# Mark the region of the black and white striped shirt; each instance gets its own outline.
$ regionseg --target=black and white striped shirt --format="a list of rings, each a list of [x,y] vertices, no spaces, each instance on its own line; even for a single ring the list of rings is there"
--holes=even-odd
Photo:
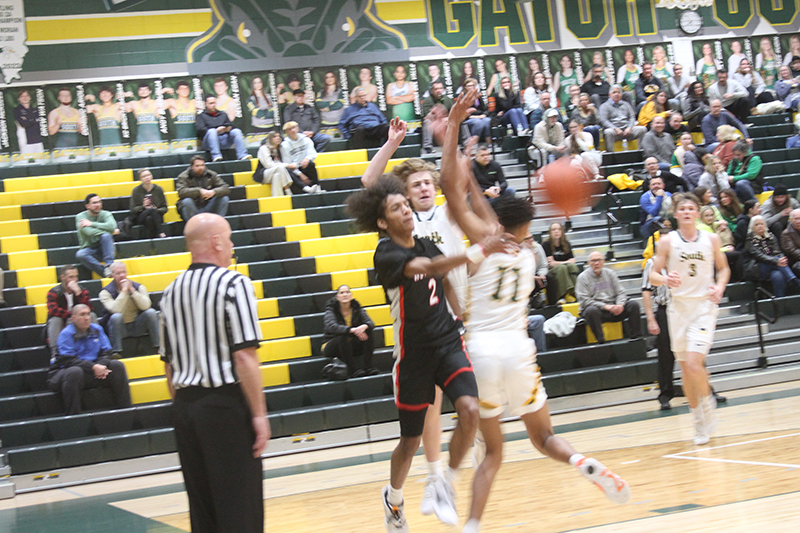
[[[262,339],[252,282],[244,275],[210,264],[192,264],[187,271],[178,276],[164,291],[161,300],[161,354],[163,361],[171,363],[173,374],[173,384],[176,389],[194,386],[213,388],[238,382],[235,365],[232,357],[234,352],[249,347],[258,346]]]
[[[671,299],[670,291],[667,285],[655,286],[649,281],[649,279],[654,259],[650,258],[646,262],[643,273],[642,284],[642,291],[649,291],[653,293],[653,303],[660,306],[664,306],[668,305]],[[665,269],[662,273],[666,274]]]

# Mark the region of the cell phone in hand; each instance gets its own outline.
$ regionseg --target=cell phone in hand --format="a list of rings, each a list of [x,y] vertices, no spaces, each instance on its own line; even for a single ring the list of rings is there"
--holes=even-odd
[[[145,194],[144,200],[152,202],[153,198],[152,194],[147,194],[146,196]]]

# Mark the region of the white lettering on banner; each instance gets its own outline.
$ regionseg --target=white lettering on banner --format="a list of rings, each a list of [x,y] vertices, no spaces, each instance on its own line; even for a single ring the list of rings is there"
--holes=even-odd
[[[277,94],[277,90],[276,77],[274,72],[269,72],[268,77],[269,88],[271,97],[273,102],[277,102],[278,95]],[[273,111],[273,116],[274,124],[279,126],[281,123],[280,119],[279,106],[274,104]]]
[[[481,98],[484,104],[484,105],[488,106],[488,98],[486,88],[486,79],[485,66],[483,58],[478,58],[476,62],[477,66],[478,77],[479,87],[481,91]]]
[[[509,58],[509,72],[511,77],[512,85],[515,91],[519,91],[520,87],[520,83],[518,70],[517,59],[515,55],[511,55]]]
[[[715,40],[714,43],[715,58],[719,61],[721,62],[723,61],[722,46],[722,42],[719,40]]]
[[[414,104],[415,114],[419,117],[422,113],[419,87],[418,83],[417,64],[415,63],[409,63],[409,72],[410,80],[413,84],[415,89],[414,92]]]
[[[122,111],[120,113],[120,126],[123,139],[130,139],[130,133],[127,114],[124,112],[125,106],[124,84],[121,82],[116,83],[116,99],[119,107]]]
[[[9,147],[9,141],[8,128],[6,118],[5,106],[1,105],[4,100],[4,95],[2,91],[0,91],[0,147],[7,148]]]
[[[204,108],[204,102],[203,91],[200,78],[196,77],[192,79],[193,90],[196,107],[198,115]]]
[[[230,77],[232,96],[232,98],[235,103],[236,108],[235,117],[240,118],[242,117],[242,110],[240,94],[240,89],[238,75],[231,75]]]
[[[753,62],[752,45],[750,41],[750,39],[744,39],[744,42],[745,54],[748,59],[752,64]]]
[[[345,96],[344,97],[344,108],[349,107],[350,100],[348,94],[349,96],[349,86],[347,76],[347,71],[344,67],[340,67],[339,72],[340,84],[341,90]]]
[[[154,81],[154,83],[156,106],[159,119],[159,131],[164,135],[168,134],[168,129],[165,110],[163,94],[163,87],[162,80],[158,79]]]
[[[5,83],[9,83],[13,80],[19,78],[28,49],[25,43],[27,37],[25,23],[23,0],[7,0],[0,8],[3,12],[0,16],[0,33],[4,34],[2,48],[0,55],[0,67]]]
[[[309,105],[313,105],[315,98],[314,85],[310,69],[305,69],[303,72],[305,92],[305,102]]]
[[[39,113],[40,121],[40,133],[41,137],[48,137],[49,135],[47,123],[47,114],[45,102],[45,97],[43,88],[39,87],[41,88],[36,88],[36,94],[37,108]]]
[[[76,86],[76,98],[78,107],[80,131],[81,135],[85,136],[89,135],[85,97],[84,86],[81,84]]]
[[[385,112],[387,108],[386,105],[385,94],[385,90],[383,76],[383,72],[380,64],[374,66],[373,69],[378,95],[378,105],[380,110]]]
[[[581,55],[579,51],[576,50],[573,52],[574,56],[575,71],[577,72],[577,79],[581,81],[584,77]]]
[[[614,68],[613,53],[610,48],[605,48],[605,54],[606,66],[612,74],[617,70]],[[616,80],[607,80],[610,84],[614,84]]]

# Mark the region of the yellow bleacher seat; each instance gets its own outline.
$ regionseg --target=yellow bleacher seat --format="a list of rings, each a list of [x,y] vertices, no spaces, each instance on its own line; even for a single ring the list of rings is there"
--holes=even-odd
[[[367,161],[368,155],[366,149],[358,149],[354,150],[348,150],[329,152],[320,153],[315,160],[315,163],[317,167],[328,165],[351,163]]]
[[[38,235],[6,236],[0,237],[0,253],[20,252],[38,250],[39,246]]]
[[[316,271],[319,273],[329,273],[342,271],[372,268],[373,264],[374,249],[360,252],[320,256],[315,257]]]
[[[262,337],[266,340],[291,337],[295,335],[294,321],[293,317],[284,317],[280,318],[263,320],[259,321],[262,333]]]
[[[276,361],[312,356],[310,337],[293,337],[266,341],[262,343],[257,352],[261,362]]]
[[[692,137],[692,141],[695,145],[699,146],[704,144],[704,137],[702,133],[703,132],[693,132],[691,133]]]
[[[56,266],[47,266],[38,268],[22,269],[17,271],[17,287],[23,287],[50,284],[50,286],[55,286],[58,282],[59,284]]]
[[[370,307],[365,310],[376,326],[392,325],[393,321],[390,314],[390,305],[379,305],[381,306]]]
[[[357,299],[362,306],[368,306],[383,305],[387,303],[384,290],[382,286],[370,286],[368,287],[357,288],[352,290],[355,299]],[[365,275],[366,277],[366,271],[363,271]]]
[[[357,234],[308,240],[300,242],[301,257],[309,257],[330,254],[356,252],[368,250],[374,251],[377,245],[378,239],[377,233],[367,233],[363,234]]]
[[[638,150],[638,141],[635,139],[628,141],[628,145],[627,150],[632,151]],[[619,140],[614,143],[614,152],[624,151],[623,141]]]
[[[26,301],[26,305],[31,305],[46,304],[46,300],[47,292],[56,284],[49,284],[47,285],[25,286]]]
[[[32,251],[13,252],[8,254],[9,270],[16,270],[30,268],[38,268],[48,265],[47,254],[46,250],[36,250]]]
[[[758,200],[759,204],[763,205],[765,201],[771,197],[774,191],[770,190],[755,195],[757,200]]]
[[[389,326],[384,327],[383,331],[384,333],[384,345],[387,347],[394,346],[393,326],[389,325]]]
[[[272,226],[275,227],[306,224],[306,214],[304,209],[289,209],[291,210],[279,211],[272,211]]]
[[[165,401],[170,399],[169,390],[167,385],[167,381],[164,376],[159,378],[131,382],[129,385],[133,404],[149,403],[152,402]]]
[[[58,202],[82,200],[90,193],[94,193],[104,197],[130,196],[135,182],[127,181],[126,182],[110,183],[95,185],[82,184],[78,186],[45,189],[4,192],[0,193],[0,205],[8,206],[34,204],[46,202]],[[174,179],[160,179],[152,181],[164,189],[165,193],[174,191]]]
[[[321,238],[320,228],[319,223],[308,223],[310,224],[305,224],[286,226],[285,229],[287,242],[294,241],[303,241],[317,239]]]
[[[48,312],[46,304],[36,304],[34,307],[36,319],[36,324],[45,324],[47,320],[48,316]]]
[[[259,319],[275,318],[279,316],[278,300],[275,298],[269,298],[267,299],[263,299],[257,300],[257,314]]]
[[[366,287],[369,283],[367,271],[366,269],[356,270],[331,272],[332,290],[336,290],[342,285],[348,285],[351,289],[355,289],[359,287]]]
[[[119,260],[127,266],[128,275],[132,277],[139,275],[143,275],[163,272],[184,270],[191,264],[191,255],[187,252],[182,253],[130,258]]]
[[[4,181],[4,190],[10,192],[33,191],[47,189],[55,189],[63,187],[72,187],[98,185],[133,181],[133,172],[130,168],[121,170],[99,171],[58,175],[54,175],[8,179]]]
[[[278,364],[262,366],[260,367],[262,378],[262,386],[266,387],[289,384],[290,380],[289,368],[287,363],[281,363],[283,364]]]
[[[164,376],[164,364],[161,360],[159,355],[149,355],[145,356],[122,359],[121,361],[125,366],[126,371],[129,380],[133,380],[145,378],[150,378]]]
[[[0,201],[0,221],[18,221],[22,219],[21,208],[19,204],[15,205],[11,204],[5,204]]]
[[[622,322],[604,322],[602,324],[604,336],[606,341],[618,340],[623,338]],[[596,343],[597,340],[589,327],[587,325],[586,330],[587,342],[591,344]]]
[[[259,212],[264,213],[273,213],[279,211],[287,211],[292,209],[292,198],[288,196],[278,197],[273,197],[270,196],[266,197],[259,197]],[[250,198],[250,191],[255,189],[247,188],[248,194],[248,198]],[[304,219],[302,223],[306,223]]]
[[[30,235],[30,225],[27,219],[19,220],[0,221],[0,236],[13,236]]]
[[[177,222],[181,220],[180,216],[176,207],[174,204],[170,204],[170,200],[167,200],[169,206],[167,212],[163,218],[164,222]],[[176,198],[177,201],[177,194],[175,194]]]

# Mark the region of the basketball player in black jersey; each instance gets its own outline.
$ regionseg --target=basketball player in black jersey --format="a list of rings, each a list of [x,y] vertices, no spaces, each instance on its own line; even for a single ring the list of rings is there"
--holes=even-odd
[[[392,373],[401,431],[400,440],[392,455],[390,484],[383,489],[383,503],[386,529],[390,532],[407,532],[408,528],[403,509],[402,488],[420,442],[428,405],[434,401],[436,384],[450,398],[458,415],[458,422],[449,446],[449,467],[445,474],[448,500],[442,503],[450,509],[449,523],[457,524],[454,485],[457,480],[457,470],[472,443],[478,424],[477,385],[459,328],[448,310],[444,295],[449,291],[445,276],[451,269],[470,261],[478,263],[489,254],[507,249],[504,237],[490,237],[483,243],[474,245],[463,255],[445,257],[430,240],[413,237],[414,219],[403,184],[394,178],[383,177],[370,187],[351,195],[347,201],[349,212],[364,231],[380,231],[382,235],[374,256],[375,271],[389,298],[394,325],[395,365]]]

